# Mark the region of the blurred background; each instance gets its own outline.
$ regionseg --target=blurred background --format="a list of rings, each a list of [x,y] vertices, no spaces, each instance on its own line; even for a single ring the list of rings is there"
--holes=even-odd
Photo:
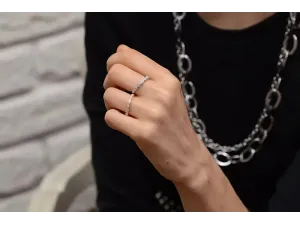
[[[31,198],[43,179],[54,168],[79,149],[89,144],[89,131],[87,118],[82,105],[81,98],[85,72],[85,62],[83,36],[84,13],[0,13],[0,211],[26,211]],[[73,207],[73,211],[79,210],[86,201],[94,201],[94,191],[92,187]]]

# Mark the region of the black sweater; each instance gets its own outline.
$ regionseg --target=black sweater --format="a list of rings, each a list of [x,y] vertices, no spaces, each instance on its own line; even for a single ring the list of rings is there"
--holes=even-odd
[[[175,36],[173,28],[173,18],[171,13],[87,13],[85,22],[86,34],[85,39],[88,70],[84,92],[84,104],[90,119],[91,125],[92,156],[98,190],[97,203],[100,211],[164,211],[181,210],[181,202],[173,183],[160,176],[131,139],[120,133],[109,128],[104,121],[105,108],[103,100],[103,82],[106,75],[106,61],[110,55],[114,53],[119,44],[125,44],[148,56],[177,75],[175,47]],[[264,100],[272,79],[276,72],[276,65],[283,39],[287,17],[287,13],[279,13],[254,26],[238,31],[217,29],[207,24],[195,13],[188,13],[183,22],[183,39],[186,45],[186,50],[193,62],[193,68],[189,78],[196,85],[199,114],[207,126],[208,135],[222,145],[232,145],[244,139],[253,128],[264,105]],[[300,101],[300,47],[288,61],[283,73],[284,79],[281,87],[282,103],[275,113],[275,124],[262,148],[250,162],[226,167],[223,170],[246,207],[253,211],[300,211]]]

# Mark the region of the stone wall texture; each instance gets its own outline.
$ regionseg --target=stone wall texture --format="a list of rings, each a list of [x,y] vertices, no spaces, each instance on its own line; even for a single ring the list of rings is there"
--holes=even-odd
[[[25,211],[34,190],[39,184],[42,178],[55,166],[71,154],[89,143],[89,131],[87,118],[82,105],[81,98],[84,81],[85,67],[84,47],[83,40],[84,32],[83,27],[84,13],[36,13],[0,13],[0,155],[0,211]]]

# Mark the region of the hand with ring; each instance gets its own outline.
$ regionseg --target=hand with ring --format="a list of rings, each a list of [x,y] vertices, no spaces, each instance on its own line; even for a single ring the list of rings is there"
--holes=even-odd
[[[107,67],[108,73],[104,82],[104,86],[105,90],[104,97],[105,104],[108,110],[105,116],[105,121],[110,127],[123,133],[133,139],[145,155],[160,173],[166,178],[174,182],[184,182],[200,170],[202,150],[205,148],[192,126],[189,119],[187,110],[181,89],[181,85],[178,79],[166,69],[142,54],[122,44],[115,53],[107,60]]]

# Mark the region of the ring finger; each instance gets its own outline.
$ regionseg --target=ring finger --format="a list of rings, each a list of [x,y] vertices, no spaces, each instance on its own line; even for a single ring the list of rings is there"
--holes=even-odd
[[[124,113],[126,112],[128,105],[129,100],[131,95],[127,93],[118,89],[119,88],[110,87],[105,91],[104,96],[104,101],[106,106],[108,110],[111,109],[116,109]],[[129,115],[130,115],[136,118],[140,118],[147,114],[147,109],[145,106],[147,105],[147,101],[143,100],[138,96],[134,96],[131,102],[129,109]]]

